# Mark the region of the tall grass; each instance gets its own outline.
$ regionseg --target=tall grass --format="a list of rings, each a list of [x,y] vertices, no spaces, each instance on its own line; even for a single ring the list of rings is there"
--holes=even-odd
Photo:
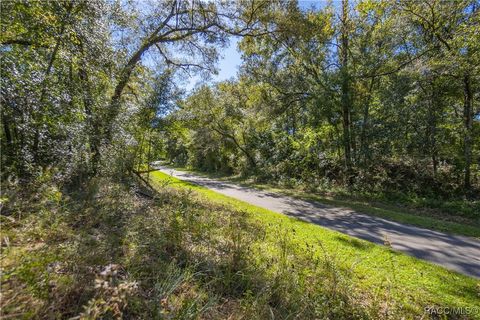
[[[401,301],[390,300],[383,294],[368,293],[357,288],[351,278],[352,270],[339,262],[343,258],[325,250],[319,252],[310,244],[293,237],[296,231],[280,225],[272,226],[276,232],[268,232],[264,223],[249,218],[251,213],[220,204],[215,204],[189,191],[161,186],[153,200],[137,194],[131,182],[123,184],[109,180],[98,180],[75,194],[65,194],[54,186],[22,206],[21,195],[8,208],[8,217],[2,215],[2,314],[11,318],[140,319],[381,319],[418,316],[417,311],[405,308]]]

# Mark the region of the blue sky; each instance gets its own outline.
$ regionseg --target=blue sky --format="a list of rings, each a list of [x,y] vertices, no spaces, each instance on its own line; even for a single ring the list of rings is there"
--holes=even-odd
[[[238,41],[241,39],[235,38],[231,38],[229,45],[227,48],[221,50],[219,60],[217,66],[218,71],[218,75],[212,75],[212,81],[217,82],[223,81],[228,79],[235,78],[239,67],[241,63],[241,53],[237,50]],[[188,80],[186,82],[185,89],[189,91],[196,87],[194,86],[202,80],[199,76],[193,76]]]
[[[222,56],[218,64],[219,74],[214,77],[216,81],[221,81],[226,80],[236,75],[236,74],[241,63],[241,55],[237,48],[239,39],[237,38],[232,38],[228,48],[223,50],[221,54]]]
[[[229,47],[221,50],[220,55],[219,61],[217,67],[218,71],[219,71],[218,75],[212,75],[212,81],[218,82],[230,79],[236,77],[238,69],[242,62],[241,58],[241,54],[237,48],[239,38],[231,38],[230,41]],[[317,1],[309,0],[299,0],[299,5],[301,9],[305,10],[316,9],[325,5],[329,2],[325,0],[315,0]],[[188,80],[186,82],[185,88],[188,92],[193,89],[197,83],[199,83],[201,79],[197,76],[193,76]]]

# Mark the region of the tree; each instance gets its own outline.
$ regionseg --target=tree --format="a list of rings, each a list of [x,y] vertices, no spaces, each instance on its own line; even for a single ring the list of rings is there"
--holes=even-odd
[[[254,29],[252,25],[255,21],[254,14],[258,7],[265,6],[265,1],[258,4],[254,1],[245,4],[241,3],[237,4],[229,1],[217,3],[209,2],[210,3],[171,0],[162,2],[156,5],[147,17],[140,17],[150,22],[145,27],[144,35],[137,46],[131,53],[126,62],[120,70],[117,82],[112,96],[106,121],[105,137],[108,141],[111,137],[112,123],[119,112],[121,96],[131,76],[134,69],[148,50],[154,46],[157,50],[157,55],[164,63],[176,68],[186,69],[191,68],[213,70],[213,62],[217,59],[216,50],[217,45],[224,45],[228,34],[242,35],[250,32]],[[180,55],[173,54],[169,51],[184,52]],[[248,8],[249,12],[245,13],[245,8]]]

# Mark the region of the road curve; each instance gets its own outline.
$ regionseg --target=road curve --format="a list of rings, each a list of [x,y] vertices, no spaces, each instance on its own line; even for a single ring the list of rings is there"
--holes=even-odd
[[[356,212],[350,209],[328,206],[318,202],[301,200],[275,193],[241,186],[200,176],[163,166],[156,166],[158,170],[179,179],[203,186],[217,192],[257,206],[323,226],[352,236],[383,245],[386,237],[394,249],[418,258],[423,259],[469,276],[480,278],[480,241],[469,237],[453,235],[440,232],[403,224]]]

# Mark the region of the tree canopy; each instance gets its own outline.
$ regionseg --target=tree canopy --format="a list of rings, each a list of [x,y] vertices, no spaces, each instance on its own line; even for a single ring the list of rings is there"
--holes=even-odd
[[[259,14],[259,23],[267,33],[261,36],[243,38],[239,46],[244,58],[238,80],[199,89],[186,98],[177,111],[167,116],[175,131],[186,122],[182,136],[175,144],[183,152],[170,148],[167,152],[174,161],[213,171],[223,168],[227,171],[258,175],[271,180],[294,179],[301,183],[316,184],[325,181],[378,191],[398,191],[443,196],[470,193],[475,184],[478,188],[479,156],[479,79],[478,38],[479,25],[478,4],[474,1],[439,2],[391,1],[365,1],[334,3],[315,9],[302,8],[295,1],[283,2],[272,4]],[[183,122],[186,112],[190,121]]]

